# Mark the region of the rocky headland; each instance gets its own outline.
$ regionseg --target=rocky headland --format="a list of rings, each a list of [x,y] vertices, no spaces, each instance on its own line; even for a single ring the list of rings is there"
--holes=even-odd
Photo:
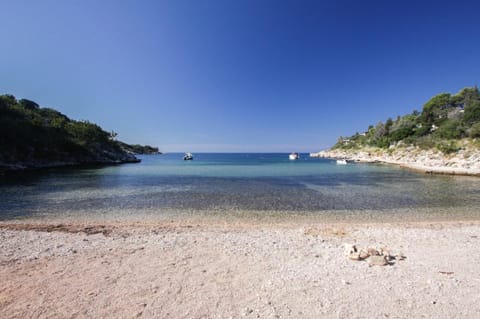
[[[141,160],[136,157],[132,154],[127,153],[122,150],[103,149],[102,151],[85,156],[78,157],[73,155],[69,157],[65,157],[56,160],[37,158],[34,157],[20,161],[0,161],[0,172],[13,171],[34,170],[36,169],[51,168],[70,167],[104,165],[111,165],[129,163],[139,163]]]
[[[393,164],[428,173],[467,175],[480,176],[480,91],[477,86],[464,88],[455,94],[441,93],[433,97],[423,105],[421,111],[414,110],[412,113],[400,116],[395,119],[389,118],[384,122],[369,126],[367,130],[358,132],[348,137],[341,136],[331,149],[317,153],[312,153],[311,156],[337,159],[359,162]]]
[[[397,165],[401,167],[415,170],[427,173],[443,174],[462,175],[480,176],[480,150],[472,141],[465,140],[460,142],[462,148],[456,152],[446,154],[439,150],[435,149],[422,149],[418,146],[408,145],[397,146],[386,149],[375,147],[365,147],[357,149],[332,149],[310,154],[312,157],[316,157],[336,159],[344,159],[351,162],[374,163],[380,163]]]
[[[118,134],[114,131],[108,132],[97,125],[85,120],[79,121],[71,119],[54,109],[41,107],[35,102],[25,99],[17,100],[13,95],[0,95],[0,172],[45,168],[72,166],[97,165],[107,165],[125,163],[136,163],[141,161],[134,155],[159,153],[157,148],[149,146],[131,145],[116,140]]]

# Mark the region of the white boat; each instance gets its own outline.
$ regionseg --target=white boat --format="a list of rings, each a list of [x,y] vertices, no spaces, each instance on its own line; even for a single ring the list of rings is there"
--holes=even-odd
[[[193,160],[193,154],[191,153],[185,153],[185,156],[184,154],[183,160]]]
[[[337,165],[347,165],[347,161],[344,159],[337,159],[336,162]]]
[[[298,160],[299,158],[299,154],[297,153],[292,153],[289,155],[289,159],[292,160]]]

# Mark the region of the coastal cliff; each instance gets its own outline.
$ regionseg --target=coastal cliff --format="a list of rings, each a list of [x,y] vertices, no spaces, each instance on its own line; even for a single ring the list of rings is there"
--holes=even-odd
[[[144,149],[138,146],[133,146],[117,141],[115,132],[107,132],[97,125],[89,122],[72,120],[65,115],[51,108],[42,108],[35,102],[25,99],[17,100],[13,95],[0,95],[0,170],[4,171],[68,166],[104,164],[135,163],[141,161],[135,157],[133,150]],[[157,151],[159,150],[148,146],[148,150]]]
[[[443,93],[435,96],[423,105],[421,112],[415,110],[410,114],[399,116],[394,120],[390,118],[384,122],[379,122],[376,126],[370,125],[366,131],[347,137],[340,137],[335,145],[329,150],[311,154],[311,156],[348,160],[361,162],[388,163],[429,173],[471,175],[480,176],[480,90],[476,87],[462,89],[458,94]]]

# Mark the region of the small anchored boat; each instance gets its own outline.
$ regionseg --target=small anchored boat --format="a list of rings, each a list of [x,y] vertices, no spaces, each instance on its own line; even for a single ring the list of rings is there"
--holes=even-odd
[[[297,153],[291,153],[289,156],[289,160],[298,160],[299,158],[299,154]]]
[[[193,154],[191,153],[185,153],[185,156],[184,154],[183,160],[193,160]]]
[[[347,161],[344,159],[337,159],[336,162],[337,165],[347,165]]]

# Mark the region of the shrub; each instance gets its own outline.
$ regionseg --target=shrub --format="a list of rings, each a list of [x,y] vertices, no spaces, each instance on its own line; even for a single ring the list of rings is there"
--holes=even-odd
[[[435,135],[441,138],[448,139],[456,139],[460,138],[465,135],[465,131],[463,127],[460,122],[461,121],[455,120],[447,120],[435,131]]]
[[[387,137],[383,137],[376,142],[376,146],[381,148],[385,148],[389,147],[390,143],[389,139]]]
[[[421,148],[422,149],[430,149],[434,147],[435,147],[435,143],[432,137],[429,135],[430,136],[425,136],[417,139],[415,143],[415,145]]]
[[[443,153],[445,154],[449,154],[458,152],[460,149],[457,145],[457,144],[452,141],[451,141],[448,143],[442,142],[437,144],[436,147],[439,150]]]
[[[413,134],[413,130],[411,128],[407,127],[402,127],[396,130],[391,133],[391,140],[394,141],[398,141],[402,140],[407,137]]]
[[[422,126],[416,129],[414,135],[418,137],[424,136],[429,134],[431,127],[430,125],[422,125]]]
[[[480,137],[480,122],[478,122],[473,125],[472,126],[470,130],[469,135],[472,138],[476,138]]]

